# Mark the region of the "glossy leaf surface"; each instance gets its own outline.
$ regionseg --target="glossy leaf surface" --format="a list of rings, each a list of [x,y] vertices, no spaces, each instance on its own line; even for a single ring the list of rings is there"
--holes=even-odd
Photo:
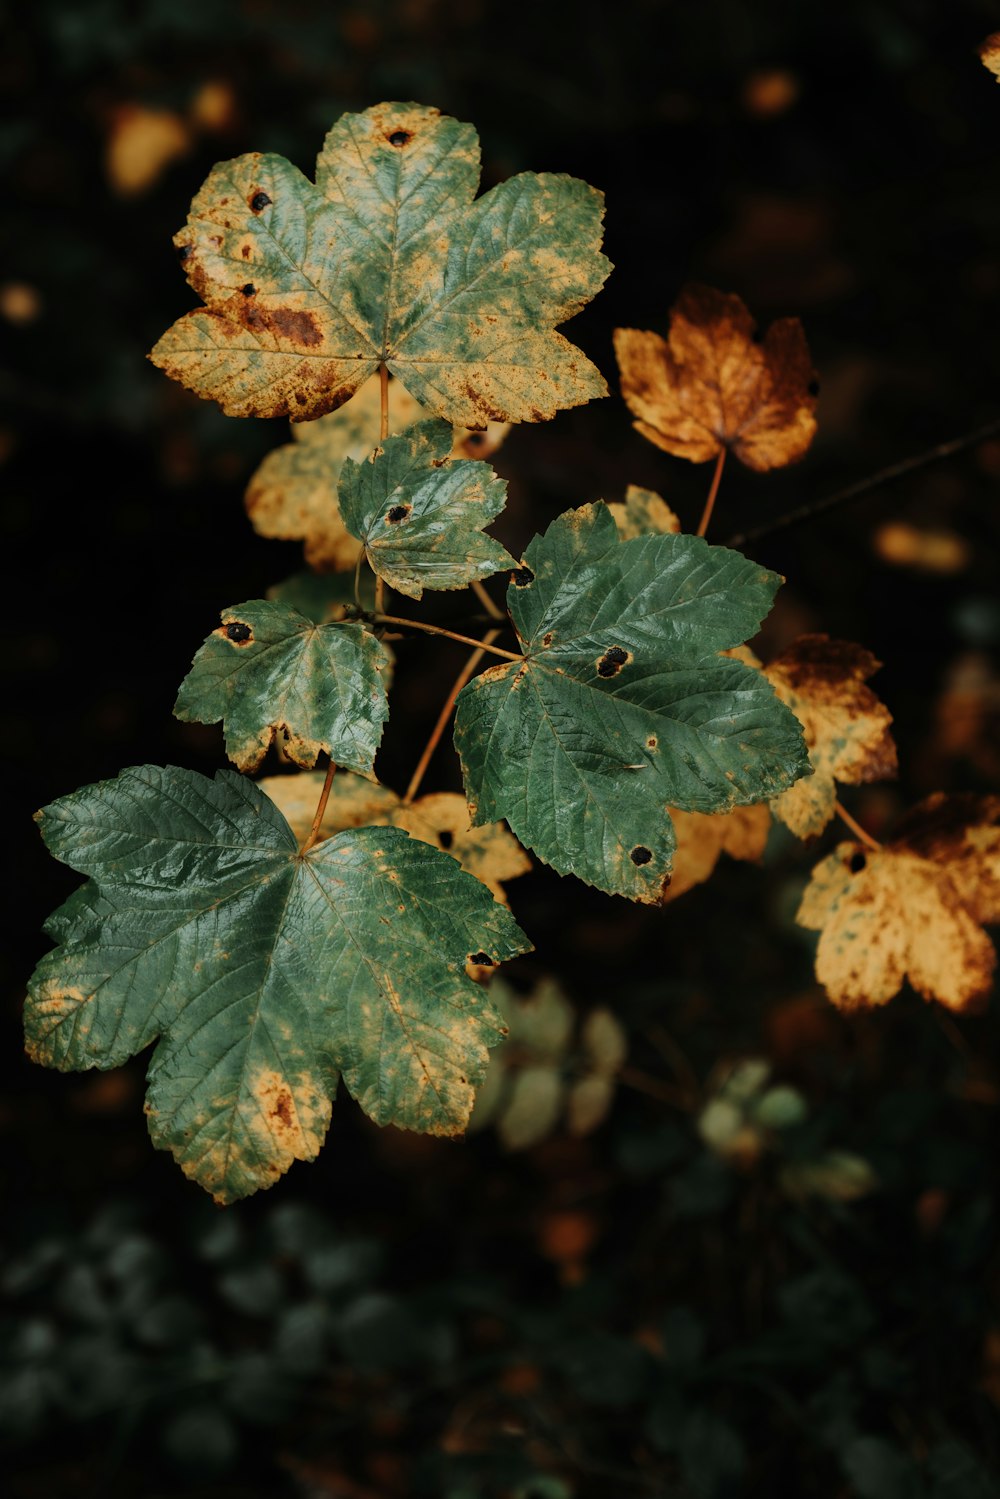
[[[269,1185],[296,1159],[313,1159],[325,1138],[338,1077],[375,1122],[443,1135],[462,1131],[502,1023],[485,990],[464,975],[467,956],[481,951],[496,963],[528,946],[509,913],[452,859],[396,828],[364,828],[337,835],[299,856],[297,840],[278,810],[256,786],[229,771],[210,780],[193,772],[145,766],[67,796],[38,813],[44,837],[54,855],[90,877],[48,924],[60,944],[36,968],[25,1013],[27,1047],[34,1060],[65,1070],[114,1067],[156,1041],[150,1064],[147,1112],[153,1143],[171,1150],[184,1171],[225,1203]]]
[[[621,542],[609,508],[599,503],[566,513],[529,546],[506,599],[525,652],[524,663],[496,666],[472,681],[459,695],[455,735],[475,822],[505,818],[520,841],[561,872],[574,874],[601,889],[650,902],[660,900],[676,846],[667,806],[713,813],[769,798],[809,771],[800,726],[759,673],[717,653],[752,634],[769,608],[780,579],[738,554],[689,536],[652,534]]]

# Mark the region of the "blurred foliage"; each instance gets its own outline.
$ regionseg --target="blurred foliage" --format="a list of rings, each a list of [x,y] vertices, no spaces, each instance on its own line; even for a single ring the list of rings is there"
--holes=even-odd
[[[286,1495],[323,1499],[588,1499],[788,1493],[808,1499],[986,1499],[1000,1469],[1000,1319],[997,1248],[1000,1038],[994,1013],[953,1021],[905,993],[881,1014],[837,1016],[809,986],[811,941],[791,920],[816,853],[774,830],[762,870],[723,863],[711,881],[662,911],[639,911],[537,868],[510,892],[541,951],[509,971],[519,998],[554,974],[580,1028],[592,1010],[611,1010],[629,1042],[609,1117],[586,1137],[560,1121],[533,1147],[508,1153],[491,1127],[460,1145],[373,1131],[346,1102],[323,1158],[263,1202],[215,1213],[151,1151],[137,1108],[143,1066],[66,1080],[20,1061],[19,1007],[44,918],[72,883],[45,859],[28,814],[54,796],[143,760],[216,768],[217,734],[169,719],[175,686],[224,600],[255,597],[300,566],[298,545],[257,538],[242,514],[245,483],[286,426],[229,420],[172,388],[142,357],[164,325],[192,305],[169,242],[214,161],[263,148],[310,168],[317,137],[343,110],[411,96],[478,124],[488,185],[518,169],[569,171],[607,190],[610,283],[568,331],[610,377],[615,325],[659,328],[682,281],[696,277],[739,293],[761,317],[801,316],[821,379],[817,441],[801,466],[774,476],[726,473],[712,535],[719,540],[993,416],[1000,387],[1000,199],[994,191],[1000,94],[974,52],[997,18],[987,0],[848,0],[831,10],[770,0],[516,8],[486,0],[243,0],[42,0],[10,11],[0,62],[5,189],[0,294],[0,523],[10,596],[2,725],[12,870],[3,973],[0,1403],[6,1484],[16,1498]],[[769,654],[806,629],[860,641],[885,663],[878,694],[893,710],[903,769],[899,789],[857,792],[850,805],[875,829],[931,790],[991,790],[998,773],[1000,445],[995,442],[757,546],[753,556],[790,578],[770,627]],[[510,436],[496,464],[511,486],[502,540],[514,553],[557,512],[636,483],[659,490],[689,527],[702,508],[707,477],[645,446],[617,398]],[[401,643],[399,687],[380,772],[401,788],[458,667],[447,645],[430,653],[431,693]]]

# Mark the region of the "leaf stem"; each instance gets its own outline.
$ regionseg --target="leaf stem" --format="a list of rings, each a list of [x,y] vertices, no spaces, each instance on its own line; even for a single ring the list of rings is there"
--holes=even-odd
[[[477,579],[473,579],[470,586],[489,616],[497,620],[507,620],[504,611],[497,606],[482,583]]]
[[[696,534],[699,538],[705,536],[714,508],[728,449],[723,445],[719,451],[711,484]]]
[[[382,444],[389,435],[389,374],[387,366],[384,361],[379,364],[380,392],[380,435],[379,440]],[[380,612],[384,609],[385,601],[385,586],[383,578],[376,574],[375,591],[375,612]]]
[[[878,850],[882,849],[882,844],[864,829],[845,808],[838,798],[834,803],[835,811],[850,830],[869,848],[873,850]]]
[[[462,634],[434,625],[411,619],[377,613],[373,617],[373,622],[379,624],[389,624],[417,630],[433,635],[444,637],[513,662],[524,662],[523,654],[510,652]]]
[[[416,795],[428,766],[452,714],[457,697],[488,650],[492,643],[500,634],[500,629],[492,629],[484,637],[478,648],[470,655],[454,683],[419,760],[402,801],[404,805],[410,804]]]
[[[323,786],[309,833],[298,851],[298,857],[303,857],[317,841],[329,798],[336,769],[336,764],[331,760],[328,766]]]
[[[888,483],[950,456],[1000,433],[1000,416],[983,425],[964,434],[879,470],[874,474],[816,501],[807,502],[777,518],[745,533],[739,533],[727,539],[725,544],[732,548],[741,548],[747,544],[825,512],[870,492],[883,484]]]

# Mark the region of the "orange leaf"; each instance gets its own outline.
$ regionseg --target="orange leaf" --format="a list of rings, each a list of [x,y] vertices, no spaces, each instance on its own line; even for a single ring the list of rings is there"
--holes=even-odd
[[[646,438],[670,453],[697,462],[707,461],[727,447],[749,467],[760,472],[796,461],[804,455],[815,432],[816,383],[801,323],[792,317],[774,322],[761,342],[754,341],[755,324],[740,297],[692,283],[683,289],[672,310],[669,337],[632,329],[617,329],[614,334],[624,399],[637,419],[634,425]]]
[[[856,784],[894,777],[897,770],[896,748],[888,730],[893,718],[865,682],[882,664],[863,647],[819,634],[802,636],[764,671],[778,695],[801,722],[814,774],[801,779],[771,803],[773,812],[799,838],[819,835],[833,816],[837,782]]]
[[[771,823],[771,814],[767,803],[757,803],[723,814],[706,814],[669,809],[677,839],[670,882],[663,895],[664,904],[671,901],[694,886],[709,879],[722,853],[726,852],[734,859],[756,862],[762,857]]]

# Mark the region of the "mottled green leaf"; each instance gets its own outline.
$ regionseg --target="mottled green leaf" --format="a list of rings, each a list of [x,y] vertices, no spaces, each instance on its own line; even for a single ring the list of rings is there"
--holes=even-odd
[[[187,225],[175,238],[189,281],[207,306],[184,316],[161,338],[150,356],[166,372],[233,415],[315,417],[344,403],[383,363],[430,412],[456,424],[478,427],[490,420],[541,420],[607,392],[604,380],[588,359],[553,329],[579,311],[598,291],[611,267],[599,251],[603,196],[584,183],[561,174],[519,174],[474,200],[479,177],[479,143],[473,128],[415,103],[386,103],[341,118],[330,131],[317,161],[316,186],[281,156],[250,154],[216,166],[194,201]]]
[[[454,590],[516,564],[502,545],[481,531],[504,507],[507,486],[484,461],[450,460],[453,430],[445,423],[433,420],[417,424],[401,435],[388,438],[363,463],[346,460],[341,471],[339,500],[342,517],[348,531],[362,542],[369,565],[396,590],[419,599],[425,588]]]
[[[63,944],[41,960],[32,979],[25,1015],[27,1050],[39,1062],[65,1070],[113,1067],[153,1043],[147,1110],[153,1143],[172,1151],[183,1170],[224,1202],[268,1185],[296,1159],[315,1158],[326,1133],[338,1077],[375,1122],[445,1135],[462,1131],[502,1022],[486,991],[464,975],[467,955],[483,951],[496,963],[528,946],[510,914],[448,856],[394,828],[364,828],[342,833],[299,855],[296,839],[278,810],[255,785],[228,771],[210,780],[191,771],[146,766],[55,801],[38,815],[53,854],[90,878],[62,909],[57,926]]]
[[[381,394],[379,377],[373,375],[347,405],[314,421],[292,423],[292,440],[269,453],[250,480],[245,497],[246,508],[255,529],[263,536],[303,540],[306,561],[314,568],[328,570],[353,570],[362,547],[343,525],[338,500],[339,475],[345,459],[362,460],[378,445],[381,434]],[[490,423],[486,431],[471,432],[465,427],[452,427],[452,456],[486,459],[502,445],[510,424]],[[398,381],[390,380],[388,388],[389,435],[394,435],[428,415]]]
[[[465,687],[459,697],[455,735],[475,822],[505,818],[520,841],[554,867],[607,891],[654,903],[661,898],[675,843],[667,806],[715,813],[770,797],[809,770],[800,727],[758,672],[718,653],[756,632],[781,579],[737,553],[686,535],[646,535],[622,542],[608,508],[598,503],[567,512],[530,545],[506,599],[525,652],[525,661],[491,668]]]
[[[359,623],[317,624],[285,603],[255,600],[224,610],[220,627],[206,639],[180,689],[174,711],[181,720],[224,724],[227,754],[241,770],[253,770],[263,759],[276,732],[282,735],[282,747],[291,759],[306,768],[313,766],[321,749],[338,765],[369,774],[388,713],[384,674],[392,662],[383,644]]]

